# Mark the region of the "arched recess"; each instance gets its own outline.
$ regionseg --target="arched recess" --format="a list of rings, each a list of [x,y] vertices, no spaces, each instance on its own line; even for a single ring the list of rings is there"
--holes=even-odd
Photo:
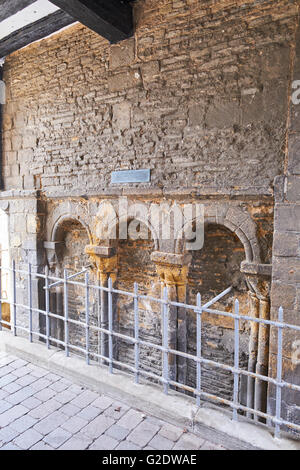
[[[208,207],[204,206],[204,217],[199,219],[195,219],[190,223],[189,221],[187,225],[192,225],[192,231],[195,231],[200,224],[214,224],[226,227],[230,231],[235,234],[242,244],[244,248],[245,256],[245,260],[249,263],[261,263],[261,259],[260,248],[257,236],[257,228],[255,223],[251,218],[250,214],[237,206],[230,206],[226,203],[224,204],[214,204]],[[178,238],[175,249],[177,254],[184,251],[187,245],[187,240]],[[189,227],[184,226],[183,234],[190,232],[189,231]]]
[[[60,217],[53,226],[51,236],[51,241],[58,245],[56,250],[55,274],[62,279],[66,269],[69,276],[80,272],[89,267],[91,263],[89,256],[85,253],[85,247],[91,243],[91,238],[88,227],[80,220],[67,214]],[[69,282],[68,287],[68,314],[70,319],[85,322],[86,317],[85,290],[84,286],[73,285]],[[63,286],[59,285],[51,291],[50,300],[50,309],[58,315],[64,316],[65,303]],[[69,340],[72,345],[83,348],[85,347],[85,331],[83,327],[70,323],[69,328]],[[51,319],[51,336],[60,340],[64,340],[64,325],[63,321]],[[95,291],[90,291],[90,303],[91,307],[90,316],[90,323],[98,326],[97,305],[97,297]],[[98,334],[91,332],[90,337],[90,341],[91,349],[97,349],[98,345]],[[85,276],[82,274],[74,279],[84,284]],[[90,270],[90,278],[91,282],[95,281],[95,272]]]
[[[0,208],[0,225],[1,229],[0,234],[0,255],[1,277],[1,299],[3,300],[2,307],[2,315],[4,321],[10,321],[10,307],[9,303],[12,299],[11,277],[9,269],[11,267],[10,252],[9,229],[9,217],[7,213]]]
[[[205,223],[205,228],[204,244],[201,250],[191,251],[192,259],[189,269],[187,295],[189,304],[195,305],[197,292],[201,293],[202,303],[207,302],[232,285],[233,290],[225,297],[211,307],[223,311],[233,311],[234,300],[238,297],[241,313],[249,314],[249,299],[246,281],[240,270],[241,262],[246,258],[245,245],[236,234],[223,225],[212,223]],[[202,353],[204,358],[213,360],[217,362],[234,366],[234,327],[233,320],[227,317],[203,312],[202,341]],[[221,369],[203,365],[202,372],[202,384],[204,391],[228,399],[232,399],[233,389],[233,374]],[[240,366],[247,370],[248,360],[249,327],[241,322],[240,339]],[[187,318],[188,353],[196,355],[196,315],[189,310]],[[188,383],[195,386],[196,373],[194,361],[188,361],[187,369]]]
[[[157,277],[155,266],[151,259],[151,253],[155,250],[156,242],[153,238],[149,226],[142,221],[135,219],[123,219],[118,226],[124,234],[127,229],[128,236],[127,239],[116,241],[116,248],[118,256],[118,264],[117,285],[119,290],[134,292],[134,282],[138,283],[139,293],[156,297],[160,297],[160,283]],[[140,338],[157,344],[161,344],[161,327],[160,308],[158,303],[148,301],[141,299],[139,301],[139,312]],[[116,300],[116,325],[119,332],[134,337],[134,302],[133,298],[128,296],[119,294]],[[141,369],[151,372],[161,373],[161,353],[154,349],[141,346],[140,353],[140,363]],[[134,365],[134,349],[133,345],[127,342],[119,340],[116,349],[119,360],[132,366]]]
[[[88,224],[80,218],[76,217],[71,213],[65,213],[67,214],[60,215],[56,221],[53,224],[50,231],[50,241],[57,242],[64,241],[64,234],[71,231],[69,227],[72,223],[75,227],[76,223],[80,230],[85,230],[88,238],[88,242],[92,244],[92,236]]]

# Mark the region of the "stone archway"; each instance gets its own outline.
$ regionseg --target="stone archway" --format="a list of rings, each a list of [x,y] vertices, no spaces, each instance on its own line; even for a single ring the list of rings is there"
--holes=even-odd
[[[98,281],[102,287],[107,288],[110,277],[113,287],[121,291],[134,292],[134,283],[138,284],[140,294],[151,294],[155,296],[160,295],[160,285],[156,275],[155,266],[152,262],[151,255],[156,246],[157,241],[152,238],[151,228],[142,220],[124,218],[120,220],[113,218],[109,227],[109,231],[105,230],[105,234],[111,234],[111,238],[97,241],[101,244],[86,246],[86,252],[97,266],[98,272]],[[133,297],[122,294],[113,294],[113,329],[129,336],[134,336],[134,304]],[[139,304],[140,336],[159,344],[161,337],[159,307],[157,303],[153,304],[140,299]],[[134,366],[134,349],[132,343],[115,338],[113,342],[113,351],[114,359],[129,365]],[[161,359],[161,354],[155,350],[150,354],[141,347],[140,360],[141,368],[155,372],[159,370]],[[108,295],[106,291],[101,291],[101,323],[104,328],[108,329]],[[109,351],[107,335],[101,334],[101,356],[108,357]],[[102,235],[101,218],[97,223],[97,233]],[[121,233],[128,233],[128,237],[121,239],[117,236]],[[106,220],[102,223],[106,224]]]
[[[134,282],[138,284],[139,293],[145,295],[151,295],[155,297],[160,296],[160,285],[157,278],[155,266],[151,259],[151,255],[155,248],[155,244],[150,230],[146,224],[142,221],[125,220],[120,223],[126,223],[130,229],[130,223],[139,225],[138,231],[133,234],[128,233],[128,239],[124,240],[117,240],[118,268],[118,272],[117,285],[119,290],[133,292],[134,290]],[[161,344],[161,326],[160,309],[159,304],[152,302],[140,299],[138,304],[139,310],[140,338],[151,342],[155,344]],[[120,333],[130,336],[134,336],[134,298],[119,294],[116,304],[117,322],[118,328]],[[160,351],[150,348],[140,347],[140,365],[141,369],[151,372],[160,373],[161,361],[161,355]],[[134,366],[134,349],[133,345],[123,341],[119,341],[118,348],[118,356],[121,361]],[[140,233],[138,240],[131,237],[137,233]]]
[[[57,277],[64,278],[66,269],[68,275],[72,275],[82,271],[90,265],[90,259],[84,250],[91,240],[88,227],[79,219],[69,214],[66,214],[59,217],[53,226],[51,232],[51,242],[45,242],[45,246],[50,269]],[[85,306],[85,291],[83,286],[76,286],[69,283],[68,288],[67,305],[69,318],[75,320],[84,322],[86,317]],[[63,318],[65,314],[66,302],[63,285],[61,284],[50,291],[50,310]],[[81,347],[85,337],[85,333],[84,329],[71,323],[69,326],[69,337],[70,343],[76,347]],[[51,319],[51,336],[63,342],[65,329],[64,322],[57,319]],[[91,334],[90,343],[97,351],[98,339],[97,334]],[[75,279],[84,284],[84,274]],[[91,315],[91,321],[98,325],[98,319]],[[93,310],[97,311],[96,306]],[[96,300],[92,303],[96,304]]]
[[[245,258],[245,252],[244,245],[236,235],[224,226],[218,224],[210,223],[205,225],[205,232],[204,245],[202,249],[191,252],[192,257],[187,280],[187,299],[189,304],[196,305],[197,292],[201,294],[203,304],[216,296],[229,287],[233,287],[232,291],[218,302],[214,304],[212,308],[222,311],[233,311],[235,297],[239,300],[241,313],[248,314],[249,308],[248,288],[244,276],[241,272],[240,267],[242,262]],[[204,313],[202,317],[202,354],[205,359],[212,359],[217,362],[233,366],[234,362],[234,321],[227,317]],[[216,395],[222,398],[231,400],[233,392],[233,375],[219,368],[202,365],[202,387],[205,392]],[[190,354],[196,355],[196,314],[192,311],[187,311],[187,349]],[[240,328],[240,367],[246,370],[248,366],[249,334],[249,326],[241,323]],[[187,384],[196,386],[196,365],[194,361],[187,361]]]

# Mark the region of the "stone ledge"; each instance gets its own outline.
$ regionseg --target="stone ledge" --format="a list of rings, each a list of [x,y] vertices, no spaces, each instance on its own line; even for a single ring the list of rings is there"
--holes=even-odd
[[[37,198],[41,195],[39,190],[22,190],[14,189],[16,190],[0,191],[0,200],[5,199],[3,200],[10,199]]]
[[[188,265],[191,261],[191,255],[189,254],[178,254],[163,252],[156,251],[151,254],[151,260],[155,263],[156,263],[173,266],[183,266]]]
[[[274,439],[269,431],[262,426],[249,423],[240,418],[240,422],[233,422],[229,413],[206,405],[200,408],[196,407],[194,399],[171,390],[167,397],[159,386],[148,384],[135,385],[133,377],[119,371],[110,376],[107,369],[98,365],[87,365],[83,359],[72,357],[68,359],[63,351],[55,349],[48,350],[44,345],[37,343],[29,343],[28,339],[20,337],[14,337],[10,332],[0,331],[0,350],[17,356],[32,363],[58,373],[80,385],[88,387],[95,391],[106,394],[123,401],[131,406],[154,416],[185,427],[216,444],[222,445],[231,450],[300,450],[300,442],[285,438],[279,439]]]
[[[125,196],[142,197],[151,199],[156,198],[175,198],[186,200],[194,199],[198,200],[213,199],[222,199],[226,198],[229,200],[235,199],[260,200],[264,199],[273,201],[273,192],[264,188],[256,188],[254,192],[252,188],[242,188],[238,190],[229,188],[197,187],[177,188],[179,189],[167,188],[163,189],[155,186],[151,187],[137,187],[133,185],[125,188],[121,187],[102,189],[90,191],[83,193],[82,190],[62,191],[57,188],[53,191],[42,191],[41,194],[45,199],[53,199],[77,198],[81,199],[102,198],[111,198]],[[8,190],[7,194],[11,192]]]
[[[272,273],[272,264],[268,264],[250,263],[243,261],[241,264],[241,272],[247,274],[258,275],[262,276],[271,277]]]
[[[116,250],[114,247],[104,246],[91,245],[87,245],[85,248],[85,253],[89,255],[93,255],[105,258],[110,258],[116,255]]]

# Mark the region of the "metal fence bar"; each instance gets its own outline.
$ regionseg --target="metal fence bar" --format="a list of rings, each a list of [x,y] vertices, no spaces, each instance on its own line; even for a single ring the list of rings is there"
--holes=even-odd
[[[163,355],[163,369],[164,389],[164,393],[168,395],[169,383],[169,365],[168,342],[168,318],[169,314],[168,297],[168,288],[164,286],[163,293],[163,300],[164,300],[162,312],[163,314],[163,346],[164,350]]]
[[[13,333],[15,337],[17,334],[17,300],[16,281],[16,265],[14,260],[12,263],[13,283]]]
[[[50,320],[49,316],[50,310],[50,299],[49,280],[48,276],[49,274],[49,269],[47,265],[45,268],[45,301],[46,321],[46,340],[47,348],[50,349],[50,340],[49,342],[50,334]]]
[[[183,357],[192,360],[196,362],[200,361],[205,364],[217,367],[235,373],[235,368],[229,365],[218,362],[211,360],[206,359],[202,357],[201,360],[197,358],[197,356],[191,354],[178,351],[177,350],[169,349],[169,353]],[[246,370],[240,369],[239,373],[249,377],[253,377],[272,384],[277,385],[276,379],[258,374],[259,373],[250,372]],[[165,351],[164,347],[149,341],[144,341],[140,339],[139,342],[142,345],[150,347],[155,348],[163,352]],[[133,343],[135,342],[134,338],[125,335],[114,331],[113,330],[112,335],[118,338],[126,340]],[[283,381],[281,381],[282,387],[285,387],[295,391],[300,392],[300,386],[290,383]],[[94,325],[90,325],[90,328],[108,335],[109,334],[109,330]],[[80,326],[86,325],[82,322],[74,320],[69,318],[67,322]],[[37,308],[33,308],[33,311],[43,315],[46,315],[45,311]],[[61,319],[61,316],[50,313],[49,316],[51,318]],[[22,304],[18,304],[19,308],[28,309],[28,306]],[[10,323],[2,321],[2,323],[10,326]],[[11,305],[13,305],[13,302],[7,302]],[[239,318],[244,318],[240,314]],[[195,311],[195,305],[194,308]]]
[[[97,290],[97,324],[101,326],[102,327],[101,308],[101,290]],[[102,336],[105,336],[99,330],[97,333],[97,341],[98,345],[97,350],[99,355],[101,354],[102,342]],[[98,282],[100,286],[100,278],[98,281]],[[100,360],[99,363],[101,364]]]
[[[300,432],[300,426],[281,418],[281,400],[282,388],[285,387],[300,392],[300,387],[282,380],[282,354],[283,330],[289,328],[299,330],[296,326],[283,323],[283,309],[279,308],[278,322],[260,319],[256,323],[273,325],[278,328],[277,375],[275,379],[241,369],[239,365],[239,324],[242,319],[252,322],[257,320],[239,313],[239,304],[236,299],[233,313],[205,308],[213,302],[211,301],[201,306],[201,295],[197,295],[197,304],[193,309],[197,316],[197,356],[172,349],[169,345],[169,307],[174,304],[168,297],[168,289],[164,287],[162,297],[158,299],[153,299],[162,305],[162,325],[163,341],[162,346],[140,339],[138,302],[140,298],[150,298],[150,297],[138,294],[138,288],[136,284],[133,293],[124,293],[134,298],[134,337],[125,335],[114,331],[113,302],[113,294],[118,291],[113,288],[111,278],[108,283],[108,288],[96,287],[98,293],[102,291],[108,293],[108,313],[109,321],[108,329],[98,327],[90,324],[90,288],[95,286],[90,286],[88,272],[84,283],[73,283],[65,270],[63,281],[64,285],[65,335],[65,342],[51,337],[50,326],[50,318],[62,318],[50,312],[50,298],[49,271],[45,269],[45,276],[33,272],[28,264],[28,305],[17,304],[17,296],[16,273],[20,272],[14,262],[11,270],[13,274],[13,303],[8,300],[8,304],[13,306],[13,332],[16,336],[17,329],[29,333],[30,340],[35,335],[46,340],[48,347],[51,342],[65,346],[67,356],[71,349],[85,355],[88,362],[92,358],[106,359],[112,374],[114,366],[119,366],[133,373],[138,381],[141,375],[155,379],[163,384],[164,392],[168,394],[169,386],[193,393],[196,397],[198,405],[203,397],[232,407],[234,419],[238,419],[238,410],[266,419],[268,425],[272,422],[275,426],[275,436],[280,437],[280,429],[283,425]],[[209,313],[227,316],[234,319],[234,367],[203,358],[201,349],[202,311]],[[275,416],[255,410],[239,403],[239,379],[242,374],[249,377],[258,378],[276,386],[276,405]],[[233,400],[229,400],[204,392],[201,386],[201,373],[202,363],[230,371],[234,374]],[[196,388],[177,382],[170,377],[169,360],[169,354],[185,357],[195,361],[197,374],[196,383]],[[68,283],[86,287],[86,322],[71,319],[68,315]],[[162,375],[140,369],[140,345],[156,348],[161,351],[163,360]],[[29,312],[29,319],[34,311],[46,316],[46,335],[32,331],[32,318],[29,322],[29,329],[17,325],[17,307]],[[135,349],[134,367],[114,359],[114,338],[120,338],[133,344]],[[92,328],[99,333],[107,334],[109,339],[109,360],[98,353],[90,351],[90,332]],[[45,291],[46,299],[45,311],[32,307],[32,276],[45,279]],[[86,328],[86,343],[85,348],[78,347],[69,343],[69,322]],[[2,297],[0,303],[0,326],[9,323],[2,321],[1,310]],[[186,308],[193,308],[187,304]],[[1,278],[0,280],[0,293],[1,291]]]
[[[246,406],[240,405],[242,404],[237,405],[230,401],[212,394],[207,393],[202,390],[201,396],[210,400],[212,400],[223,405],[227,405],[233,409],[236,408],[242,411],[246,412],[250,411],[255,414],[265,419],[269,419],[271,421],[275,424],[278,423],[296,431],[300,432],[300,426],[282,419],[279,420],[275,417],[263,412],[257,411],[259,410],[250,409]],[[198,391],[193,388],[193,387],[182,384],[172,380],[169,380],[169,385],[179,389],[193,393],[197,395]],[[155,374],[144,370],[140,370],[139,373],[151,378],[155,379],[163,383],[165,379]],[[134,373],[135,372],[135,368],[129,365],[113,359],[113,363],[118,366],[123,367]],[[85,353],[85,349],[78,347],[74,345],[70,345],[71,348],[79,352]],[[46,339],[46,336],[40,333],[34,332],[32,333],[41,338]],[[54,338],[49,338],[59,344],[65,345],[65,343]],[[28,329],[22,327],[18,327],[20,330],[28,332]],[[98,353],[89,353],[96,357],[98,357]]]
[[[300,426],[282,419],[279,420],[275,417],[260,411],[249,408],[240,404],[238,405],[234,404],[232,401],[224,399],[212,394],[207,393],[202,390],[201,396],[210,400],[212,400],[223,405],[227,405],[233,409],[237,408],[245,412],[251,411],[253,413],[265,419],[269,419],[276,424],[277,422],[281,425],[285,425],[289,428],[300,432]],[[193,393],[197,395],[198,391],[191,386],[184,385],[173,380],[169,380],[169,385],[173,386],[176,388]],[[163,383],[164,379],[156,374],[143,370],[138,371],[147,377],[155,379]],[[135,368],[129,365],[113,359],[113,363],[118,366],[123,367],[134,373],[135,372]],[[79,352],[85,353],[85,349],[78,347],[74,345],[70,345],[71,348]],[[41,338],[46,339],[46,336],[40,333],[34,332],[33,334]],[[59,344],[65,345],[65,343],[54,338],[49,338]],[[18,327],[20,330],[28,332],[28,329],[22,327]],[[96,357],[99,356],[95,353],[89,353]]]
[[[108,289],[109,287],[108,296],[108,310],[109,330],[109,370],[110,374],[113,374],[113,307],[112,286],[112,281],[111,276],[108,280]]]
[[[224,364],[203,358],[199,359],[195,356],[191,354],[182,352],[169,348],[169,353],[183,357],[192,360],[196,362],[200,361],[208,365],[214,366],[228,371],[235,372],[235,368],[229,365]],[[250,377],[257,378],[264,381],[277,385],[276,379],[275,379],[252,372],[246,371],[248,370],[239,369],[239,373]],[[139,342],[142,345],[147,346],[158,349],[163,352],[166,351],[164,347],[149,341],[144,341],[140,339]],[[114,331],[113,330],[112,335],[118,338],[126,340],[133,343],[135,342],[134,338],[125,335]],[[300,386],[286,382],[282,381],[282,387],[284,387],[300,392]],[[90,328],[104,333],[109,335],[109,330],[102,328],[98,327],[95,325],[90,325]],[[80,326],[85,326],[85,323],[68,318],[68,322]],[[37,308],[33,308],[33,312],[34,311],[43,315],[46,315],[45,311]],[[61,316],[49,313],[49,317],[52,318],[61,319]],[[20,304],[18,304],[19,308],[28,309],[28,306]],[[7,322],[1,322],[4,324],[11,325]],[[7,302],[11,305],[13,305],[13,302]],[[241,314],[238,318],[242,318]]]
[[[65,352],[67,357],[69,357],[69,318],[68,297],[68,273],[66,269],[64,271],[64,318],[65,338]]]
[[[239,371],[238,373],[239,365],[239,317],[238,319],[239,311],[239,303],[237,298],[234,303],[234,312],[236,316],[234,323],[234,366],[236,370],[234,373],[234,384],[233,401],[236,406],[239,406]],[[238,408],[233,408],[233,418],[236,422],[238,419]]]
[[[90,324],[90,303],[89,282],[89,273],[90,272],[86,271],[85,276],[85,304],[86,324],[86,362],[88,366],[90,362],[89,354],[90,344],[90,338],[89,340],[90,334],[89,328]]]
[[[202,311],[201,306],[202,302],[200,293],[198,293],[197,296],[197,308],[196,312],[197,318],[196,334],[197,350],[197,358],[201,360],[202,354]],[[197,374],[197,390],[199,393],[199,395],[197,395],[196,402],[197,406],[201,406],[201,380],[202,366],[201,362],[197,362],[196,372]]]
[[[260,318],[251,317],[243,314],[244,315],[239,315],[239,319],[266,325],[273,326],[284,329],[291,329],[299,332],[300,330],[300,326],[288,324],[289,323],[281,323],[277,321],[268,320]],[[204,307],[201,309],[207,313],[215,314],[216,315],[224,316],[235,319],[235,315],[233,313],[211,309],[205,309]]]
[[[282,389],[281,385],[282,377],[282,335],[283,333],[282,328],[278,328],[278,335],[277,358],[277,375],[276,398],[276,416],[277,420],[281,420],[281,407]],[[275,429],[275,437],[278,438],[280,437],[280,424],[276,422]],[[278,313],[278,318],[280,322],[283,322],[283,310],[280,306]]]
[[[138,384],[139,382],[139,357],[140,353],[139,338],[139,313],[138,300],[139,302],[138,295],[138,284],[134,282],[134,291],[135,295],[134,300],[134,316],[135,338],[135,343],[134,347],[135,351],[135,370],[136,368],[135,377],[135,383]]]
[[[87,272],[87,269],[85,269],[80,272],[74,274],[70,276],[68,276],[68,280],[74,279],[74,278]],[[63,283],[63,280],[60,280],[56,282],[50,285],[49,284],[49,288],[52,288],[57,286]]]
[[[33,326],[32,324],[33,320],[33,313],[32,306],[33,308],[32,289],[32,267],[30,263],[28,265],[28,288],[29,308],[29,340],[32,344],[33,340],[33,336],[32,334]]]
[[[205,304],[203,306],[203,311],[206,307],[207,308],[215,303],[226,295],[232,290],[232,286],[222,292],[218,295],[216,296],[211,300]]]

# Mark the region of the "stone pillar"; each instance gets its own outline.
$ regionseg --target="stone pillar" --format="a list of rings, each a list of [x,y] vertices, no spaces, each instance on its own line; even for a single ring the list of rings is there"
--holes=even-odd
[[[241,271],[245,273],[250,293],[250,315],[254,318],[259,318],[265,320],[270,320],[270,295],[271,273],[272,265],[249,263],[242,263]],[[249,354],[248,370],[264,376],[268,376],[269,360],[269,348],[270,326],[260,323],[252,322],[250,327]],[[256,379],[249,377],[247,391],[247,406],[259,411],[266,412],[267,408],[267,399],[268,383],[262,380]]]
[[[103,246],[88,245],[84,251],[91,257],[97,268],[97,278],[100,286],[107,288],[109,278],[111,278],[113,287],[114,287],[117,279],[118,267],[118,257],[114,248]],[[107,329],[109,325],[108,320],[108,292],[99,290],[98,304],[100,307],[98,315],[98,323],[102,328]],[[98,342],[99,346],[98,353],[105,357],[108,357],[108,336],[103,333],[100,333]],[[116,312],[116,296],[113,294],[113,329],[115,329],[117,323]],[[117,342],[114,337],[113,346],[114,344],[114,358],[117,358]]]
[[[268,376],[269,358],[269,347],[270,329],[269,325],[259,324],[258,350],[256,370],[256,373],[264,376]],[[267,411],[267,396],[268,386],[267,382],[257,379],[256,378],[255,385],[255,404],[254,409],[265,412]],[[270,302],[269,298],[263,297],[258,300],[260,301],[259,316],[260,319],[269,320],[270,318]]]
[[[44,247],[46,254],[47,260],[50,271],[50,276],[52,272],[56,278],[57,275],[58,277],[62,274],[60,268],[62,251],[65,245],[65,242],[52,242],[44,241]],[[60,285],[51,290],[50,295],[50,310],[59,316],[64,317],[63,296],[63,287]],[[64,321],[52,318],[50,320],[50,332],[51,336],[61,341],[64,341]],[[54,345],[57,346],[56,342]]]
[[[255,322],[251,322],[250,329],[249,348],[248,371],[255,373],[256,369],[258,349],[259,328],[259,324]],[[255,381],[253,377],[248,377],[247,384],[247,407],[254,408],[255,386]],[[250,300],[250,316],[254,318],[259,318],[259,300],[254,292],[249,292]]]
[[[151,258],[156,266],[157,272],[162,284],[162,288],[167,287],[169,300],[181,303],[186,303],[186,296],[187,276],[189,267],[191,260],[191,256],[187,254],[183,255],[177,254],[158,252],[153,252]],[[187,336],[186,313],[186,309],[180,307],[170,306],[169,311],[168,337],[169,341],[169,348],[183,352],[187,352]],[[171,380],[176,380],[181,383],[186,384],[186,380],[187,368],[186,359],[178,356],[169,355],[169,372]]]
[[[23,267],[26,271],[29,262],[32,267],[32,300],[34,309],[44,309],[44,280],[36,278],[35,273],[44,273],[45,259],[45,253],[42,242],[44,235],[43,229],[44,225],[46,210],[44,201],[41,199],[38,191],[25,191],[19,190],[12,193],[11,191],[1,193],[0,199],[2,204],[9,203],[8,211],[9,217],[9,239],[11,261],[15,259],[17,267]],[[27,276],[18,273],[16,277],[17,295],[17,303],[24,305],[28,305],[28,299]],[[18,325],[28,328],[28,312],[18,309],[17,320]],[[37,332],[42,332],[41,327],[41,321],[43,316],[35,312],[33,316],[33,329]],[[19,330],[18,334],[22,336],[27,336],[26,332]],[[38,341],[38,337],[34,335],[34,341]]]
[[[300,107],[299,93],[300,69],[300,24],[299,22],[294,44],[291,65],[291,86],[289,90],[289,112],[287,118],[287,129],[286,156],[284,174],[276,178],[274,184],[275,209],[274,214],[274,221],[272,289],[271,298],[271,320],[278,320],[278,308],[283,306],[283,316],[284,322],[300,326],[300,246],[299,242],[300,238],[300,121],[299,117]],[[283,380],[300,386],[300,362],[298,354],[300,342],[300,334],[287,328],[283,333]],[[282,392],[282,404],[281,411],[282,417],[296,423],[300,423],[300,393],[283,387]],[[269,372],[272,377],[276,377],[277,369],[277,328],[273,327],[271,331],[270,354],[270,368]],[[269,411],[274,414],[276,406],[275,398],[276,394],[275,386],[271,386],[269,392]]]

